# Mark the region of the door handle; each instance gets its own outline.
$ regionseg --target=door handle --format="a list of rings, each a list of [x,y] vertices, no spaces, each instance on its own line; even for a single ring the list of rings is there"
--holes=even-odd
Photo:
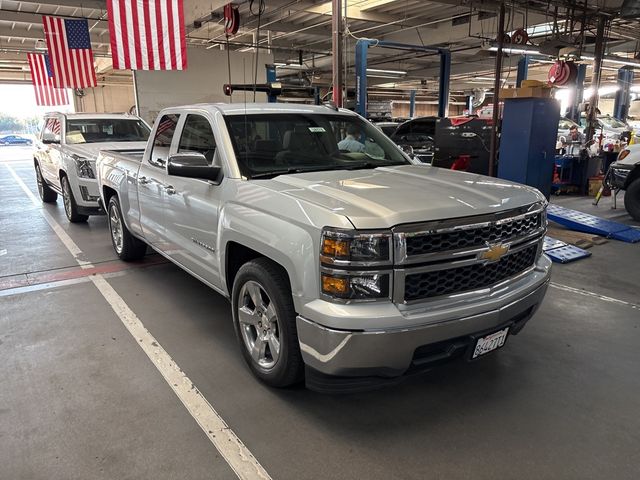
[[[163,188],[165,188],[165,192],[169,195],[173,195],[177,193],[176,192],[175,188],[171,185],[168,185]]]
[[[142,176],[138,178],[138,183],[142,185],[148,184],[149,182],[149,180],[144,176]]]

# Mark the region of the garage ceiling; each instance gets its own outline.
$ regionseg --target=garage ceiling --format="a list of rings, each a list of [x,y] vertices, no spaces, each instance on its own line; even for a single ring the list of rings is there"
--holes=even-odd
[[[457,95],[474,88],[489,89],[493,83],[494,53],[485,48],[495,39],[497,30],[496,1],[342,0],[346,3],[348,33],[345,37],[347,80],[353,84],[354,47],[357,38],[363,37],[390,40],[403,43],[446,46],[452,50],[452,95]],[[259,18],[250,11],[256,11],[258,1],[238,1],[242,28],[230,41],[229,49],[251,51],[256,38],[262,48],[272,47],[277,63],[301,64],[279,68],[279,75],[287,81],[309,83],[328,87],[331,79],[331,2],[307,0],[266,0],[266,12]],[[130,72],[111,70],[106,2],[94,0],[30,1],[0,0],[0,82],[29,81],[26,52],[44,48],[42,15],[88,18],[100,83],[130,83]],[[577,38],[585,23],[582,52],[592,51],[595,13],[604,13],[614,18],[607,33],[609,54],[634,57],[640,38],[640,21],[617,19],[623,0],[576,2],[527,0],[507,2],[507,31],[527,27],[536,44],[560,36],[564,40]],[[418,89],[421,96],[428,96],[437,90],[438,56],[373,48],[370,52],[370,68],[407,73],[378,75],[386,78],[371,78],[372,92],[392,96],[403,96],[411,89]],[[226,41],[223,28],[222,7],[227,0],[185,0],[184,4],[189,44],[202,48],[223,48]],[[518,54],[506,57],[503,76],[506,84],[514,82]],[[550,60],[540,59],[530,70],[530,78],[546,78]],[[603,72],[605,80],[615,78],[617,66],[610,66]],[[554,20],[558,30],[553,31]],[[566,20],[573,15],[574,21]]]

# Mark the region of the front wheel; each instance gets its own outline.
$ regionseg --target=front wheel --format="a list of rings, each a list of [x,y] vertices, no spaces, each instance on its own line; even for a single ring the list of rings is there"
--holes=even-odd
[[[624,200],[624,204],[627,211],[634,220],[640,221],[640,178],[634,179],[628,187],[625,192]]]
[[[303,362],[299,347],[296,325],[296,317],[287,276],[281,267],[266,258],[259,258],[243,265],[238,272],[234,281],[232,293],[232,302],[234,325],[243,356],[254,375],[267,384],[274,387],[287,387],[300,381],[303,376]]]
[[[62,190],[64,207],[65,213],[69,221],[73,223],[77,223],[86,222],[89,216],[78,213],[78,207],[74,198],[68,178],[66,176],[62,176],[61,181]]]
[[[107,211],[108,222],[113,246],[116,253],[121,260],[130,261],[141,259],[145,255],[147,246],[143,241],[133,236],[127,228],[122,218],[122,214],[118,198],[114,194],[109,201]]]

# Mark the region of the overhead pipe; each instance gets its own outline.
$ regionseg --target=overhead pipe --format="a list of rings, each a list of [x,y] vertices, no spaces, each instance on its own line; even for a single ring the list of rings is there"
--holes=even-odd
[[[342,0],[332,0],[332,83],[333,103],[338,107],[343,107],[343,72],[342,68],[343,62],[343,21]]]
[[[589,103],[589,110],[587,116],[587,128],[585,133],[587,141],[591,141],[595,133],[596,129],[597,115],[599,96],[598,92],[600,88],[602,65],[604,54],[604,36],[606,20],[606,16],[600,15],[598,19],[595,44],[593,73],[591,85],[593,90]]]

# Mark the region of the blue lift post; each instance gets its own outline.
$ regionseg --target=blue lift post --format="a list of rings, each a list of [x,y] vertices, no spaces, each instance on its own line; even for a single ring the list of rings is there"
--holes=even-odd
[[[518,62],[517,69],[516,86],[518,89],[521,85],[522,81],[527,79],[528,73],[529,59],[530,59],[529,55],[523,55]]]
[[[576,79],[576,87],[573,105],[569,109],[568,117],[580,125],[580,105],[583,101],[584,97],[584,81],[586,77],[586,64],[578,64],[578,71]]]
[[[409,115],[410,118],[414,118],[415,114],[416,96],[416,90],[411,90],[410,94]]]
[[[446,116],[448,111],[449,92],[451,61],[451,55],[449,50],[437,47],[413,45],[387,41],[380,41],[372,39],[359,39],[356,44],[356,61],[355,65],[356,77],[356,112],[365,117],[367,116],[367,55],[369,47],[376,47],[414,51],[435,52],[440,55],[439,94],[438,99],[438,116],[442,118]]]
[[[617,83],[619,88],[615,95],[613,116],[619,120],[625,121],[629,111],[630,103],[631,86],[633,85],[634,75],[633,67],[623,67],[618,70],[618,78]]]
[[[267,83],[271,84],[277,81],[276,69],[275,65],[271,64],[267,64],[266,67],[266,79]],[[277,96],[275,95],[268,95],[268,102],[271,103],[276,103],[277,101]]]

